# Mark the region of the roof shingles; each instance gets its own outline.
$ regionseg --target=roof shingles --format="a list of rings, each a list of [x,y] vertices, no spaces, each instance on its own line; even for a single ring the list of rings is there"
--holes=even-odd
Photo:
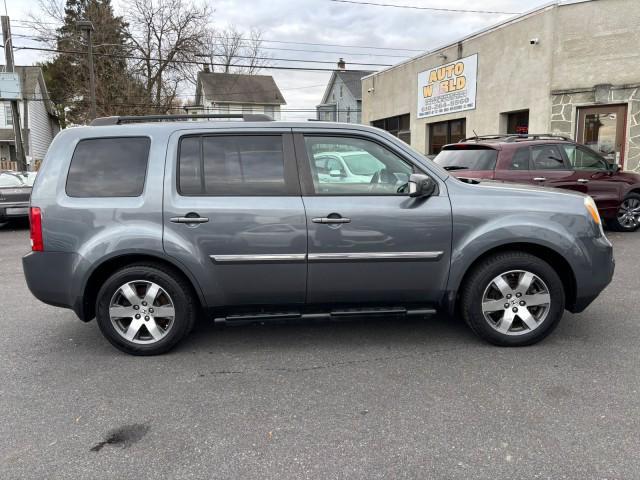
[[[218,103],[263,104],[284,105],[286,102],[272,76],[223,73],[213,72],[201,72],[198,76],[198,84],[196,98],[196,103],[202,104],[203,100],[212,101]],[[205,99],[201,99],[201,92],[204,92]]]

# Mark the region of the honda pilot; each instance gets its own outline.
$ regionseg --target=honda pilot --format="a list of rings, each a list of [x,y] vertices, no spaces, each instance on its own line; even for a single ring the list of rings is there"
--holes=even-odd
[[[107,340],[122,351],[142,356],[168,351],[189,333],[198,317],[231,324],[380,315],[396,318],[400,315],[460,314],[475,333],[495,345],[516,346],[536,343],[555,329],[565,310],[581,312],[609,285],[614,269],[612,246],[605,236],[597,208],[590,196],[553,189],[458,180],[403,142],[383,130],[361,125],[312,122],[274,122],[257,115],[238,116],[237,121],[212,121],[203,117],[102,117],[88,127],[63,130],[52,142],[33,188],[30,210],[32,251],[22,259],[29,290],[44,303],[72,309],[83,322],[94,318]],[[327,158],[347,159],[352,151],[358,158],[357,175],[344,175],[325,165]]]

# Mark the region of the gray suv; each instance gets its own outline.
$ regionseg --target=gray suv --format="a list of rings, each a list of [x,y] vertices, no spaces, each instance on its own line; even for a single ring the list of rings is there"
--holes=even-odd
[[[30,211],[32,250],[22,261],[31,293],[45,303],[72,309],[85,322],[95,317],[103,334],[116,347],[131,354],[148,355],[167,351],[188,334],[198,316],[228,323],[404,314],[460,313],[474,332],[491,343],[507,346],[528,345],[543,339],[557,325],[565,309],[575,313],[584,310],[610,282],[614,268],[612,246],[604,234],[597,210],[591,197],[557,190],[457,179],[401,141],[380,129],[359,125],[311,122],[293,123],[273,122],[254,115],[231,121],[186,121],[181,117],[112,117],[95,120],[91,127],[66,129],[53,141],[33,188]],[[351,166],[359,175],[322,172],[328,154],[347,159],[347,152],[358,152]]]

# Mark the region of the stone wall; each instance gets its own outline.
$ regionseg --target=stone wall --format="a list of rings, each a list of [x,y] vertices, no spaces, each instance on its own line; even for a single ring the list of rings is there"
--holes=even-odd
[[[607,104],[627,104],[627,111],[625,157],[625,170],[640,172],[640,86],[625,87],[607,86],[598,86],[591,90],[556,92],[552,94],[551,133],[564,135],[573,138],[576,131],[577,113],[577,108],[584,106],[595,106]]]

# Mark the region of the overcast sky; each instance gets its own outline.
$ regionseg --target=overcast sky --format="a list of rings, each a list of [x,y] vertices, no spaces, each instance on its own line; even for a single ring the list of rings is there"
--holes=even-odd
[[[307,42],[426,51],[511,17],[507,14],[459,13],[361,5],[334,2],[329,0],[216,0],[207,2],[215,9],[213,26],[222,27],[233,24],[240,29],[260,28],[265,39],[291,42]],[[394,64],[419,53],[415,51],[327,46],[314,46],[265,42],[264,47],[275,48],[266,51],[274,57],[329,61],[334,62],[343,57],[350,69],[379,70],[384,66],[357,66],[352,63]],[[320,102],[330,73],[324,72],[264,70],[260,73],[273,75],[287,102],[285,109],[313,109]],[[546,3],[550,0],[429,0],[369,0],[376,3],[456,9],[508,12],[523,12]],[[11,20],[26,19],[29,12],[37,12],[37,0],[5,0]],[[16,51],[17,65],[29,65],[46,58],[43,54],[31,51]],[[286,119],[302,119],[315,116],[312,112],[297,113],[289,112],[282,116]],[[13,34],[30,34],[29,29],[12,25]],[[326,66],[297,63],[271,62],[275,65]],[[31,44],[26,38],[16,38],[14,46]],[[274,50],[278,48],[311,50],[315,52],[304,51]],[[117,12],[122,0],[113,0]]]

